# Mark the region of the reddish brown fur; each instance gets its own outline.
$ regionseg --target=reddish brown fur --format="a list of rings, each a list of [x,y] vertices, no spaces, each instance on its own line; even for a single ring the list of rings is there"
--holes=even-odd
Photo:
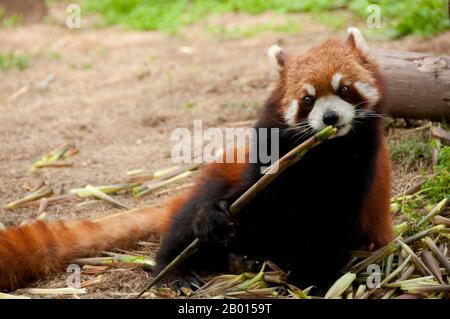
[[[14,289],[31,280],[42,278],[50,274],[63,271],[65,267],[73,258],[93,255],[103,250],[115,247],[125,247],[133,244],[138,240],[147,236],[152,233],[161,233],[167,231],[172,215],[187,200],[187,196],[180,196],[169,202],[166,209],[156,208],[146,208],[126,213],[119,214],[92,221],[80,221],[68,223],[56,222],[48,224],[40,221],[18,227],[10,228],[4,231],[0,231],[0,289]]]
[[[286,67],[281,71],[279,83],[285,88],[281,108],[287,108],[293,99],[300,99],[309,94],[304,88],[304,84],[313,84],[317,97],[335,93],[330,83],[335,72],[340,72],[343,76],[341,84],[348,85],[357,81],[362,81],[378,88],[382,97],[384,94],[383,85],[376,61],[371,57],[364,54],[353,45],[352,38],[348,38],[347,43],[332,39],[328,40],[318,48],[314,48],[299,56],[287,56],[285,61]],[[380,130],[380,149],[375,160],[375,171],[374,182],[365,201],[361,221],[363,230],[368,237],[370,243],[374,243],[378,247],[382,246],[392,240],[392,230],[390,206],[391,174],[391,168],[389,155],[384,135]],[[300,118],[305,118],[310,111],[300,109]],[[379,103],[377,108],[383,108],[383,103]],[[383,114],[385,109],[376,110]]]
[[[196,187],[183,195],[173,198],[162,208],[145,208],[131,212],[119,214],[92,221],[80,221],[68,223],[57,222],[48,224],[40,222],[0,231],[0,289],[14,289],[28,281],[44,277],[52,273],[63,271],[65,267],[72,259],[95,254],[102,250],[128,246],[152,233],[163,233],[168,230],[173,217],[208,179],[224,179],[231,185],[238,185],[246,167],[246,163],[215,163],[204,168]],[[357,50],[352,49],[338,41],[330,40],[320,47],[301,56],[286,56],[286,67],[282,69],[278,88],[272,97],[281,103],[281,109],[288,106],[291,100],[306,94],[302,88],[305,83],[313,83],[318,96],[330,93],[332,89],[330,83],[333,74],[340,71],[344,75],[343,82],[360,80],[381,88],[378,84],[379,78],[373,78],[370,73],[378,74],[376,64],[369,58],[365,57]],[[389,158],[384,138],[381,138],[381,149],[376,158],[374,182],[365,201],[361,223],[370,241],[379,247],[392,239],[392,232],[389,202],[391,180]],[[323,69],[326,69],[326,81],[323,80]],[[355,62],[359,60],[364,64],[365,68]],[[337,58],[330,60],[330,54]],[[343,58],[349,63],[342,63]]]
[[[361,81],[376,87],[380,92],[381,97],[384,96],[384,89],[377,62],[370,56],[366,55],[355,46],[352,34],[345,42],[332,39],[299,55],[286,55],[283,62],[286,67],[281,69],[278,84],[279,99],[281,103],[278,111],[281,115],[290,105],[291,101],[295,99],[300,100],[309,94],[304,87],[305,83],[313,85],[317,97],[334,94],[334,89],[331,85],[332,76],[339,71],[343,76],[340,84],[347,85],[353,84],[357,81]],[[392,230],[390,204],[391,176],[391,169],[390,160],[385,138],[380,127],[379,151],[375,160],[375,172],[374,181],[364,203],[361,219],[362,229],[369,241],[379,247],[384,245],[392,240]],[[304,109],[301,103],[298,119],[305,119],[310,110]],[[377,103],[377,112],[385,114],[385,103]]]
[[[362,81],[374,86],[378,87],[376,80],[372,75],[377,73],[377,65],[375,61],[369,57],[362,55],[359,51],[352,48],[341,41],[330,39],[320,46],[312,49],[301,55],[287,56],[286,67],[281,72],[281,79],[280,83],[284,86],[286,91],[282,99],[282,107],[287,108],[293,99],[300,99],[308,93],[302,88],[306,83],[314,84],[316,92],[316,96],[323,96],[334,93],[331,83],[331,79],[335,73],[339,72],[343,74],[342,84],[354,83],[357,81]],[[302,114],[307,116],[307,111]],[[360,64],[363,63],[364,67]]]
[[[232,186],[238,183],[245,168],[246,163],[213,163],[203,168],[196,187],[181,195],[172,198],[161,208],[146,208],[110,216],[91,221],[81,221],[66,223],[61,222],[45,223],[40,221],[18,227],[14,227],[0,232],[0,289],[14,289],[29,281],[45,277],[53,273],[61,272],[72,259],[96,254],[101,251],[112,248],[122,248],[132,245],[138,240],[146,237],[153,233],[162,234],[168,231],[172,218],[203,183],[205,179],[213,177],[227,180]]]
[[[202,171],[200,178],[202,180],[213,178],[218,178],[227,181],[231,185],[238,185],[242,178],[242,174],[246,167],[248,159],[248,150],[249,149],[245,148],[232,149],[233,155],[233,163],[226,163],[226,152],[222,157],[222,163],[213,163],[205,167]],[[241,157],[246,161],[243,163],[238,163],[237,161]]]
[[[367,234],[369,243],[373,243],[377,248],[385,245],[393,239],[390,203],[391,177],[391,168],[389,155],[386,141],[384,137],[380,143],[380,149],[376,161],[374,181],[363,206],[362,216],[362,220],[361,220],[363,231]]]

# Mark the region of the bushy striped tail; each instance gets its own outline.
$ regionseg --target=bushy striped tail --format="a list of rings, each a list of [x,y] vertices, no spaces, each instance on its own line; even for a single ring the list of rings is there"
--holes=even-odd
[[[146,208],[118,214],[90,221],[58,222],[47,223],[40,221],[0,231],[0,289],[12,290],[22,286],[29,281],[44,278],[48,275],[63,271],[69,262],[75,258],[96,255],[99,251],[115,248],[124,248],[134,244],[139,240],[155,233],[162,233],[167,230],[170,220],[176,209],[175,205],[169,205],[165,208]]]

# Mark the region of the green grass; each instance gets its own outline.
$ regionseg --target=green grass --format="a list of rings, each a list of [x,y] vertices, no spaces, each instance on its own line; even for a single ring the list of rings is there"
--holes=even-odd
[[[193,108],[197,105],[196,102],[192,101],[189,101],[185,102],[182,106],[182,108],[188,109],[192,109]]]
[[[332,29],[335,30],[344,29],[347,24],[348,23],[346,17],[339,12],[324,11],[322,12],[314,12],[312,16],[313,20],[326,25]]]
[[[443,146],[440,151],[439,156],[438,164],[435,168],[435,176],[428,178],[424,185],[423,185],[422,189],[429,189],[425,194],[426,199],[433,203],[436,203],[446,197],[450,197],[450,146]]]
[[[450,29],[450,21],[449,19],[446,0],[416,0],[412,1],[378,0],[359,0],[355,1],[349,1],[349,9],[353,12],[360,16],[367,16],[367,6],[370,4],[376,4],[380,6],[381,10],[381,23],[385,25],[383,29],[386,29],[390,37],[401,37],[412,34],[428,37],[443,31]]]
[[[30,57],[26,54],[17,53],[13,51],[9,51],[11,52],[1,53],[0,51],[0,71],[6,72],[12,69],[16,69],[23,70],[27,68],[29,66],[30,62]]]
[[[445,198],[450,198],[450,146],[443,146],[439,154],[438,163],[434,168],[434,174],[425,176],[425,182],[418,193],[405,198],[401,197],[397,201],[400,206],[400,211],[410,226],[409,230],[405,234],[406,237],[424,229],[428,225],[417,226],[417,223],[424,217],[426,213],[438,203]]]
[[[211,25],[206,28],[206,31],[225,39],[230,39],[247,38],[254,37],[266,32],[283,33],[291,34],[301,32],[300,24],[291,20],[285,21],[287,22],[277,24],[275,23],[268,23],[260,24],[249,27],[228,27],[225,25]]]
[[[15,15],[11,15],[11,16],[4,18],[2,22],[3,26],[7,28],[12,28],[18,26],[22,24],[21,18],[19,16]]]
[[[70,65],[71,68],[77,70],[89,70],[93,68],[93,67],[92,63],[86,62],[82,62],[84,63],[75,64],[75,63]]]
[[[311,12],[315,15],[325,12],[332,14],[327,16],[318,16],[323,23],[329,25],[333,28],[339,28],[345,24],[335,18],[333,10],[340,9],[348,9],[364,21],[368,15],[367,7],[371,2],[381,6],[381,14],[382,32],[387,32],[390,37],[402,37],[410,34],[428,36],[450,29],[450,24],[446,10],[447,4],[446,0],[417,0],[413,3],[409,0],[212,0],[206,1],[198,0],[84,0],[82,9],[86,12],[96,12],[102,15],[105,25],[119,24],[130,28],[142,30],[160,30],[168,32],[176,32],[185,25],[197,22],[210,15],[222,14],[228,12],[241,12],[254,15],[269,11],[281,13]],[[267,25],[251,30],[243,31],[238,29],[237,33],[246,36],[256,35],[267,30]],[[291,32],[290,28],[281,28],[276,32]]]
[[[7,28],[11,28],[20,25],[22,22],[20,16],[14,14],[7,17],[6,15],[5,8],[0,5],[0,27],[2,26]]]
[[[407,170],[413,166],[419,169],[423,167],[428,165],[431,161],[432,153],[432,146],[428,138],[423,134],[419,132],[418,134],[413,134],[404,138],[398,139],[389,139],[389,147],[392,161],[398,163],[404,164]]]
[[[432,151],[435,145],[435,141],[430,136],[429,130],[424,131],[413,132],[403,136],[389,138],[389,147],[392,161],[399,167],[403,167],[406,171],[413,169],[421,173],[425,180],[419,191],[412,195],[405,197],[401,196],[396,199],[394,204],[404,221],[408,222],[409,230],[403,235],[408,236],[424,229],[427,225],[418,226],[419,221],[438,203],[444,199],[450,197],[450,146],[446,146],[442,145],[438,157],[438,161],[431,171],[432,159]],[[411,186],[418,182],[418,181],[411,181]]]

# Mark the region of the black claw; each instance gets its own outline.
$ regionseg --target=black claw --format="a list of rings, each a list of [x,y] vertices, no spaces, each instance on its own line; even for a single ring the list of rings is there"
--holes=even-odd
[[[218,208],[229,216],[229,206],[230,206],[228,202],[229,201],[223,200],[222,200],[218,202],[217,205]]]
[[[204,283],[202,279],[196,274],[191,274],[193,275],[186,275],[182,277],[178,278],[173,282],[172,282],[170,286],[179,293],[184,293],[183,290],[188,289],[194,291],[201,287]]]

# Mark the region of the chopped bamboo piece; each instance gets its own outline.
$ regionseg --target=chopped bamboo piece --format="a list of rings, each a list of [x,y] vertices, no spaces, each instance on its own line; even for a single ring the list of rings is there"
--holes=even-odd
[[[403,242],[399,240],[396,240],[401,246],[408,254],[410,257],[411,255],[411,261],[415,264],[418,269],[424,276],[431,275],[433,274],[431,272],[421,260],[408,245]]]
[[[49,196],[53,194],[53,190],[48,186],[44,184],[44,185],[35,191],[31,193],[27,194],[27,195],[20,199],[7,204],[3,207],[6,209],[13,209],[24,206],[25,205],[30,202],[36,201],[44,197]]]
[[[425,237],[423,240],[424,242],[429,248],[436,256],[440,262],[445,268],[446,269],[448,274],[450,274],[450,263],[448,259],[440,250],[436,245],[432,239],[428,237]]]
[[[82,288],[52,288],[48,289],[40,288],[27,288],[23,289],[20,289],[20,292],[23,293],[33,295],[56,295],[75,294],[84,294],[87,292],[86,289]]]
[[[437,261],[429,250],[425,250],[424,252],[423,250],[421,257],[424,263],[431,272],[436,279],[440,284],[444,284],[444,283],[440,269]]]
[[[432,218],[440,213],[445,207],[448,201],[448,198],[444,198],[420,221],[419,220],[418,226],[420,226],[424,224],[430,220]]]
[[[20,296],[14,295],[3,293],[0,292],[0,299],[31,299],[30,297],[24,296]]]
[[[332,299],[339,298],[352,283],[356,278],[356,274],[349,272],[345,274],[334,283],[330,288],[325,295],[325,299]]]
[[[186,171],[182,173],[171,178],[160,181],[161,180],[155,180],[145,185],[137,186],[133,188],[133,195],[136,197],[140,197],[145,195],[151,192],[156,189],[160,188],[167,185],[179,180],[183,179],[189,176],[193,172],[189,171]]]
[[[78,196],[83,197],[92,196],[98,198],[107,202],[115,206],[117,206],[124,209],[128,210],[130,209],[126,206],[100,190],[90,185],[88,185],[82,189],[79,189],[71,190],[72,193],[77,195]]]
[[[80,151],[71,144],[67,144],[63,146],[54,150],[37,161],[32,164],[29,171],[33,172],[39,169],[46,167],[64,167],[71,166],[74,164],[71,162],[69,162],[66,160],[78,153]]]

